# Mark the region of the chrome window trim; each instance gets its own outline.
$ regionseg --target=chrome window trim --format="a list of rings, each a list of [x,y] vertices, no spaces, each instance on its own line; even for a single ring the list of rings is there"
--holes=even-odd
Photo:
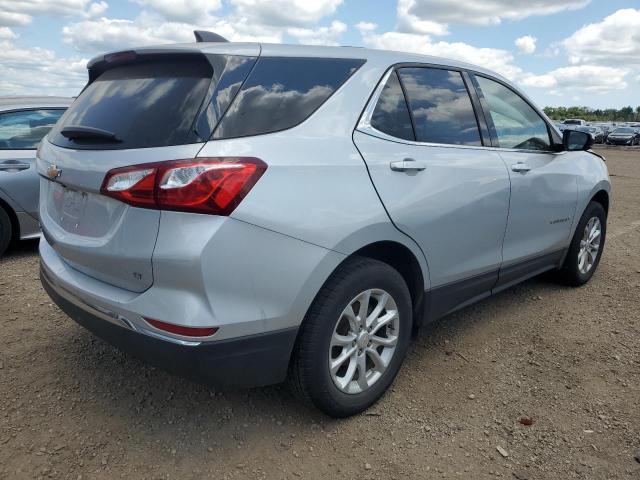
[[[371,125],[371,120],[376,106],[384,88],[389,78],[396,68],[394,64],[386,70],[371,96],[360,118],[356,127],[356,131],[388,141],[416,146],[421,146],[445,148],[452,148],[476,150],[480,149],[501,152],[505,152],[547,154],[557,155],[566,153],[565,151],[557,152],[550,150],[536,150],[518,149],[478,145],[468,145],[446,144],[426,142],[422,142],[395,137],[378,130]],[[423,68],[431,68],[429,64]],[[446,69],[446,65],[440,68]],[[468,72],[474,73],[472,70]]]

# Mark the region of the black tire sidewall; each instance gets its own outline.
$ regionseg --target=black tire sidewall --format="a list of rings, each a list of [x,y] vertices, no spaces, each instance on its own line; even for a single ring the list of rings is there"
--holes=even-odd
[[[315,381],[308,385],[312,402],[322,410],[334,416],[348,416],[363,410],[378,400],[391,385],[402,364],[411,338],[412,318],[411,298],[407,287],[401,275],[391,267],[381,262],[368,260],[366,266],[353,270],[347,277],[333,285],[336,294],[315,309],[309,321],[317,324],[313,331],[318,336],[314,340],[319,347],[312,354],[312,358],[307,359],[312,365],[310,372]],[[361,292],[375,288],[387,291],[393,298],[398,308],[400,319],[400,328],[398,344],[391,362],[380,379],[366,391],[358,394],[346,394],[339,390],[334,384],[329,371],[329,345],[336,323],[345,307]]]
[[[594,274],[598,266],[605,247],[607,215],[602,205],[596,202],[590,202],[583,214],[576,228],[565,262],[565,266],[566,278],[569,283],[575,286],[579,286],[588,282]],[[578,266],[578,256],[580,248],[580,242],[583,236],[585,228],[589,220],[595,216],[600,220],[602,232],[601,235],[600,247],[594,264],[588,272],[584,273],[580,272]]]
[[[2,207],[0,207],[0,256],[4,254],[10,243],[12,238],[13,233],[11,221],[8,215]]]

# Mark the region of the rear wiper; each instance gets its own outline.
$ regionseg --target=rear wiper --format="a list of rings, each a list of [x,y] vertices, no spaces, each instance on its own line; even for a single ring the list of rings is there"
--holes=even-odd
[[[89,140],[93,139],[116,143],[123,141],[116,137],[114,133],[105,130],[92,127],[70,125],[61,129],[60,134],[71,140]]]

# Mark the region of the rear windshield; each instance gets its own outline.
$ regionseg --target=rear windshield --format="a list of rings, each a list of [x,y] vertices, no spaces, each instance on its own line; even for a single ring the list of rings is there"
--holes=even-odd
[[[319,58],[295,58],[261,57],[256,63],[237,96],[214,132],[213,139],[233,138],[268,133],[287,129],[297,125],[305,120],[318,108],[363,64],[365,60],[353,59]]]
[[[141,63],[120,66],[107,70],[85,88],[50,134],[50,141],[59,146],[82,149],[115,149],[157,147],[186,144],[201,141],[194,132],[193,124],[211,83],[213,71],[205,58],[187,57],[182,59],[148,61]],[[60,133],[66,126],[96,128],[113,134],[120,141],[116,142],[103,141],[99,138],[69,139]]]

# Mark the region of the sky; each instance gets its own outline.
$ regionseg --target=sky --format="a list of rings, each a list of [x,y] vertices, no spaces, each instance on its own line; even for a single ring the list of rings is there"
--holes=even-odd
[[[0,0],[0,95],[76,95],[87,81],[86,62],[93,57],[104,52],[139,46],[193,41],[193,29],[213,30],[231,41],[248,41],[359,46],[421,53],[466,61],[497,71],[520,86],[541,106],[587,106],[595,108],[640,106],[640,0],[270,0]]]

